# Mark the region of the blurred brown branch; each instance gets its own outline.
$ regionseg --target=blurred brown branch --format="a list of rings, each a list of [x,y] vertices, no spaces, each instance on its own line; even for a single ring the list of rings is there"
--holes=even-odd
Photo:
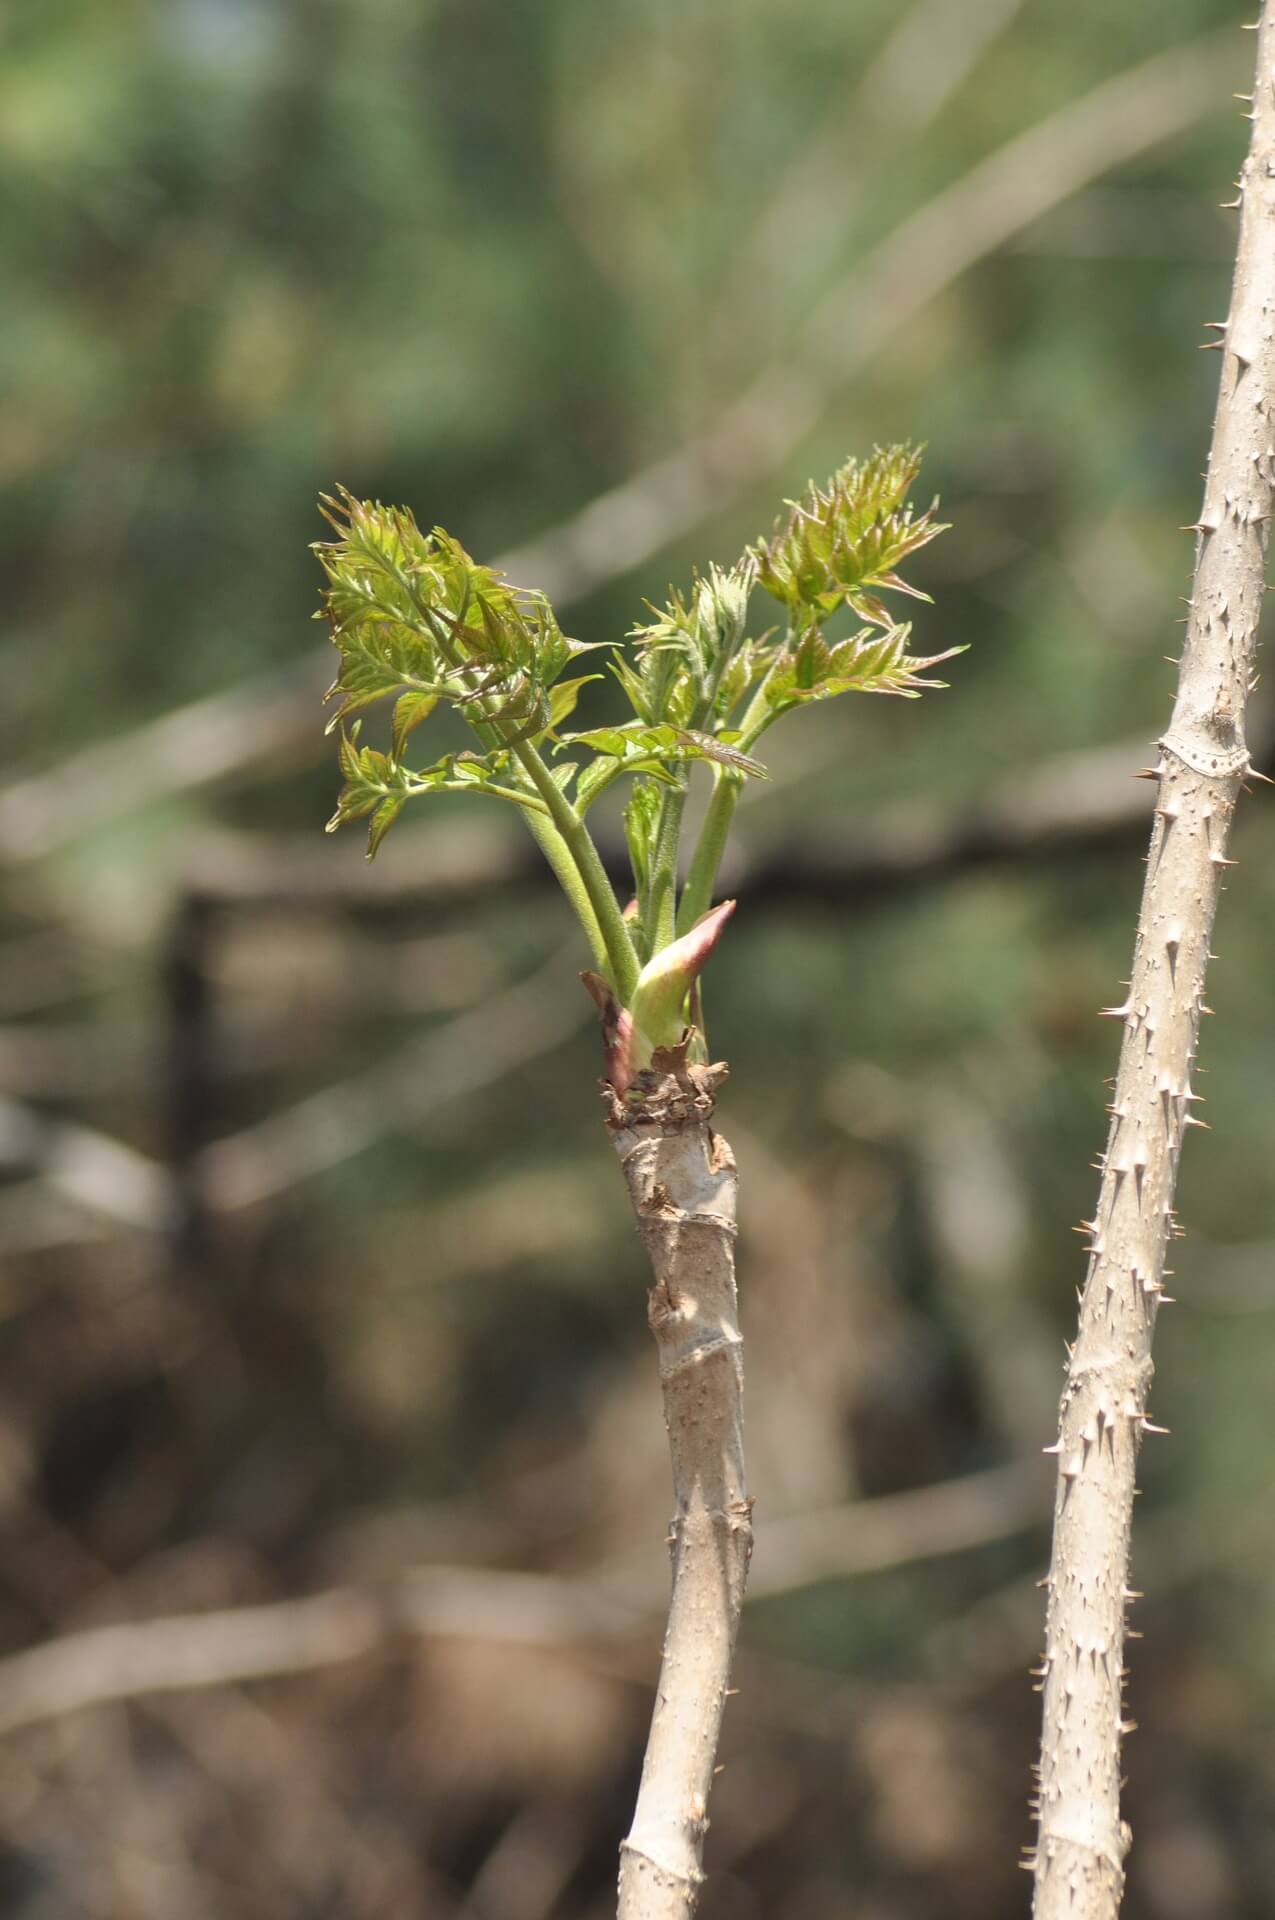
[[[905,890],[984,865],[1045,853],[1103,846],[1143,831],[1151,803],[1144,787],[1132,777],[1150,750],[1146,739],[1131,739],[1105,747],[1056,755],[1014,769],[986,789],[973,805],[909,801],[884,806],[860,822],[840,823],[834,832],[807,831],[798,846],[749,845],[749,822],[763,816],[767,794],[741,811],[741,833],[728,849],[723,869],[723,887],[752,901],[815,898],[858,904],[868,897]],[[292,839],[224,834],[200,839],[188,873],[189,891],[227,909],[300,905],[409,907],[440,902],[452,903],[502,884],[547,885],[542,861],[517,837],[492,833],[468,843],[464,860],[435,871],[435,837],[430,837],[421,863],[370,866],[359,858],[310,860],[311,847]],[[624,854],[619,845],[601,840],[604,857],[618,870]],[[205,844],[213,851],[209,861],[199,851]]]
[[[555,1048],[593,1017],[589,1001],[574,976],[569,955],[558,952],[539,971],[399,1048],[390,1058],[207,1146],[190,1168],[202,1206],[224,1213],[251,1206],[364,1151],[392,1131],[421,1124],[450,1101],[500,1080],[515,1068]],[[43,1116],[20,1101],[0,1096],[0,1164],[33,1170],[60,1195],[96,1215],[151,1232],[170,1232],[182,1218],[177,1181],[160,1162],[94,1128]]]
[[[1135,740],[1088,752],[1061,755],[1010,774],[967,812],[911,801],[885,809],[859,829],[773,854],[748,852],[747,837],[728,857],[723,882],[742,897],[860,902],[994,862],[1102,845],[1142,832],[1150,804],[1144,784],[1129,778],[1146,745]],[[573,950],[557,954],[538,974],[414,1040],[395,1057],[202,1149],[192,1170],[206,1208],[225,1213],[253,1204],[360,1153],[392,1131],[419,1123],[440,1101],[494,1082],[514,1066],[547,1051],[586,1024],[589,1004],[573,983]],[[428,862],[405,868],[329,859],[323,866],[294,841],[221,834],[198,842],[188,881],[191,895],[221,908],[281,910],[378,904],[406,909],[464,898],[515,879],[541,882],[543,867],[513,839],[481,834],[456,845],[428,836]],[[0,1107],[0,1160],[39,1172],[61,1195],[97,1215],[151,1231],[167,1231],[175,1221],[170,1177],[160,1163],[92,1128],[41,1116],[10,1096]],[[39,1037],[48,1058],[56,1034]]]
[[[592,1009],[574,973],[574,948],[557,952],[537,972],[401,1047],[388,1059],[203,1149],[194,1168],[203,1201],[217,1211],[232,1211],[255,1204],[362,1152],[392,1131],[421,1124],[452,1101],[501,1080],[514,1069],[553,1050],[592,1019]]]
[[[749,822],[764,813],[768,792],[741,811],[742,838],[727,850],[723,884],[750,899],[819,897],[857,902],[876,893],[903,890],[980,865],[1050,851],[1101,845],[1143,829],[1151,801],[1132,776],[1150,749],[1146,739],[1131,739],[1100,748],[1056,755],[1016,768],[988,787],[973,806],[916,801],[887,805],[860,822],[839,824],[835,833],[807,832],[799,846],[749,850]],[[452,836],[425,836],[419,860],[370,865],[352,852],[334,857],[309,837],[212,833],[199,836],[185,870],[185,889],[200,899],[227,909],[396,908],[459,903],[500,885],[549,885],[543,864],[518,835],[495,831],[465,840],[460,858],[447,848]],[[624,855],[619,844],[600,838],[604,858],[618,871]]]
[[[34,1169],[56,1194],[95,1216],[117,1221],[120,1225],[155,1232],[171,1231],[180,1217],[176,1194],[169,1174],[161,1164],[99,1130],[60,1119],[49,1119],[19,1101],[0,1096],[0,1166]]]
[[[405,1636],[482,1638],[535,1645],[608,1640],[654,1627],[665,1609],[664,1582],[644,1559],[641,1569],[628,1562],[581,1577],[434,1566],[419,1568],[377,1590],[351,1585],[288,1601],[96,1627],[58,1638],[0,1661],[0,1734],[107,1703],[307,1671],[358,1660]],[[955,1553],[1023,1532],[1039,1517],[1041,1473],[1035,1460],[899,1494],[773,1522],[753,1596],[773,1596],[819,1580],[845,1578]]]

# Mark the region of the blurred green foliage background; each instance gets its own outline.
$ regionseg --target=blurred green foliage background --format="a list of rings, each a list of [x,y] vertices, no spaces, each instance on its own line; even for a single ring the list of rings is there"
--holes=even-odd
[[[759,1548],[708,1853],[707,1918],[906,1920],[1021,1913],[1046,1521],[1056,1396],[1117,1038],[1099,1021],[1130,951],[1149,789],[1127,780],[1165,724],[1218,363],[1196,354],[1203,322],[1226,313],[1250,42],[1222,0],[937,0],[670,5],[663,0],[41,0],[0,24],[5,786],[0,791],[0,1245],[3,1249],[0,1632],[37,1662],[0,1669],[0,1893],[20,1920],[603,1915],[636,1774],[658,1642],[666,1475],[638,1251],[597,1119],[597,1046],[568,919],[510,820],[443,799],[410,812],[371,871],[353,835],[322,841],[337,776],[321,732],[315,495],[335,483],[411,506],[554,597],[569,632],[615,639],[695,563],[729,562],[800,485],[877,441],[919,436],[952,533],[920,557],[919,650],[969,643],[946,694],[815,708],[775,736],[770,786],[749,792],[729,882],[742,904],[708,979],[713,1048],[734,1066],[719,1118],[741,1161],[743,1291]],[[1269,987],[1275,893],[1269,801],[1242,810],[1203,1049],[1210,1124],[1184,1162],[1175,1306],[1164,1318],[1140,1512],[1129,1750],[1130,1920],[1263,1914],[1275,1865],[1270,1468],[1275,1199]],[[265,1606],[255,1664],[212,1610]],[[1259,688],[1250,723],[1257,764],[1269,764],[1275,719]],[[129,1642],[69,1637],[138,1622]]]

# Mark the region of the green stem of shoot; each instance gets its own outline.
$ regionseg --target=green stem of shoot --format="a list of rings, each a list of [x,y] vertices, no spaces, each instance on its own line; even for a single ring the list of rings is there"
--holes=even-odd
[[[549,818],[545,819],[522,807],[529,827],[581,923],[596,960],[611,981],[623,1006],[631,1002],[640,969],[637,955],[617,901],[590,835],[551,775],[540,753],[529,740],[511,741],[499,716],[487,714],[478,700],[479,715],[466,715],[483,746],[505,746],[543,802]],[[443,656],[460,672],[464,666],[439,622],[422,606],[421,611]]]
[[[640,969],[636,952],[613,889],[590,836],[534,746],[524,740],[509,749],[546,806],[560,847],[552,851],[548,841],[540,840],[568,897],[583,923],[598,956],[609,975],[622,1006],[631,1004]],[[540,823],[528,816],[538,840]],[[589,910],[589,917],[581,910],[580,891]],[[572,872],[568,881],[567,862]]]
[[[609,976],[612,968],[612,961],[595,912],[575,861],[560,833],[544,812],[523,807],[522,811],[528,828],[553,872],[584,930],[596,965]]]
[[[663,795],[644,922],[650,954],[654,955],[674,940],[677,927],[677,872],[682,822],[687,794],[687,781],[683,778],[676,788],[666,789]]]
[[[687,932],[711,905],[717,873],[730,829],[743,778],[724,769],[716,772],[712,793],[688,872],[676,920],[676,930],[679,935]]]
[[[677,934],[686,933],[711,906],[717,874],[744,781],[740,775],[722,767],[715,771],[713,790],[691,861],[676,920]],[[746,753],[777,716],[765,700],[765,680],[756,691],[741,721],[737,746]]]

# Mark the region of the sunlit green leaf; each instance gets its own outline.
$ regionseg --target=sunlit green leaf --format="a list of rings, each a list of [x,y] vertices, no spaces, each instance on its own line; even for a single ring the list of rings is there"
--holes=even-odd
[[[409,736],[433,711],[438,701],[438,695],[421,692],[409,692],[400,696],[395,705],[392,727],[392,754],[395,759],[401,759]]]
[[[537,743],[556,731],[563,721],[570,717],[577,705],[581,689],[586,685],[601,678],[599,674],[587,674],[571,680],[559,681],[553,686],[548,698],[549,725],[536,736]]]
[[[377,807],[370,822],[367,846],[367,859],[373,859],[383,839],[407,803],[407,794],[398,794],[383,799]]]

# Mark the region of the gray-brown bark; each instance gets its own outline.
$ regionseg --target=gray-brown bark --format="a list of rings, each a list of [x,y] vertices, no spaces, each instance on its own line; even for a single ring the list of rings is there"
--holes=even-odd
[[[1155,770],[1159,794],[1127,1000],[1109,1011],[1124,1027],[1109,1133],[1079,1324],[1061,1405],[1058,1479],[1043,1672],[1044,1705],[1034,1912],[1038,1920],[1110,1920],[1119,1909],[1130,1834],[1119,1809],[1123,1653],[1135,1471],[1152,1371],[1152,1332],[1160,1303],[1181,1143],[1197,1097],[1191,1086],[1210,940],[1232,813],[1249,766],[1243,726],[1261,608],[1275,458],[1275,17],[1269,0],[1260,23],[1252,142],[1241,180],[1241,224],[1230,317],[1222,328],[1222,378],[1197,542],[1196,569],[1176,702]]]
[[[683,1920],[693,1912],[702,1880],[701,1856],[718,1739],[751,1550],[751,1503],[745,1486],[742,1433],[742,1360],[734,1271],[736,1176],[732,1151],[711,1126],[714,1093],[726,1068],[686,1066],[673,1054],[657,1054],[655,1064],[621,1100],[610,1095],[610,1129],[654,1274],[647,1312],[657,1343],[676,1509],[671,1526],[672,1594],[657,1692],[634,1820],[620,1853],[619,1920]]]

